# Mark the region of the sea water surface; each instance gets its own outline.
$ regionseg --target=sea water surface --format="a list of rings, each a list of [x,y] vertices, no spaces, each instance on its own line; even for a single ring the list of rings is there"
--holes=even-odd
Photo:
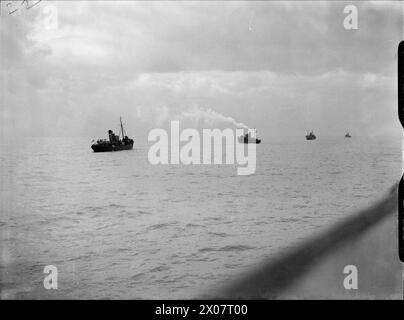
[[[271,138],[257,146],[257,170],[253,176],[237,176],[236,165],[151,165],[147,158],[149,144],[136,141],[134,150],[108,153],[92,153],[88,139],[31,138],[21,144],[5,143],[1,148],[1,213],[0,217],[1,245],[1,299],[51,298],[84,299],[116,298],[129,299],[156,299],[193,298],[210,286],[224,283],[241,272],[313,235],[359,209],[371,204],[385,193],[401,177],[401,138],[346,138],[342,136],[308,141],[303,138]],[[45,290],[43,286],[45,265],[55,265],[58,271],[58,290]]]

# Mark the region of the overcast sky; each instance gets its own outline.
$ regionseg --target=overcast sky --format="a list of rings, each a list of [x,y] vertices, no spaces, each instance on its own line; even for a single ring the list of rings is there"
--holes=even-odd
[[[92,138],[106,137],[106,129],[116,129],[121,114],[130,135],[144,139],[152,128],[165,127],[170,120],[184,119],[186,126],[223,126],[224,123],[204,122],[204,113],[213,114],[219,113],[256,128],[262,137],[282,135],[303,135],[313,128],[318,135],[343,135],[347,130],[357,136],[376,135],[402,135],[397,116],[396,50],[399,42],[403,37],[403,7],[401,2],[357,2],[359,30],[344,30],[344,7],[353,2],[218,2],[129,2],[43,1],[31,9],[21,9],[13,14],[8,14],[9,7],[2,0],[1,23],[1,131],[3,138],[13,134],[36,136],[78,136]],[[194,114],[197,119],[187,119],[183,115]]]

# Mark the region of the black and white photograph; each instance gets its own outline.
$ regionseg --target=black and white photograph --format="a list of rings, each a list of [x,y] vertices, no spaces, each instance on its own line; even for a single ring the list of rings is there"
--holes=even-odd
[[[163,305],[152,310],[155,316],[177,315],[189,319],[193,312],[249,315],[241,300],[403,300],[403,270],[399,255],[398,197],[403,169],[403,128],[399,119],[399,46],[404,37],[404,2],[398,1],[72,1],[17,0],[1,2],[0,25],[0,300],[240,300],[240,304],[225,310],[210,305],[197,310]]]

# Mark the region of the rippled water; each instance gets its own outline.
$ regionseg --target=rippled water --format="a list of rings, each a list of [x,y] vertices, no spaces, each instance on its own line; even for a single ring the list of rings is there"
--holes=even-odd
[[[220,284],[242,271],[311,235],[357,209],[372,203],[401,177],[401,139],[370,139],[358,138],[346,139],[342,137],[320,139],[308,142],[301,138],[270,139],[257,147],[257,172],[251,176],[236,176],[236,166],[219,165],[169,166],[152,166],[147,161],[148,144],[141,145],[135,140],[135,150],[110,153],[93,154],[86,139],[32,139],[23,145],[2,145],[1,150],[1,276],[2,298],[191,298],[213,284]],[[58,269],[58,290],[43,290],[44,265],[55,265]]]

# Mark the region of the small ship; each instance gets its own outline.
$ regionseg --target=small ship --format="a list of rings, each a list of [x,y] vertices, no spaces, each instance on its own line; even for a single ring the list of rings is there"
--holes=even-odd
[[[108,130],[109,140],[104,139],[100,139],[95,143],[90,146],[94,152],[109,152],[114,151],[129,150],[133,149],[134,140],[129,138],[125,133],[122,122],[122,120],[120,117],[120,123],[121,131],[119,135],[115,135],[112,130]],[[122,135],[122,139],[120,139],[120,135]]]
[[[249,128],[248,133],[244,134],[246,135],[240,136],[238,138],[239,143],[243,143],[245,144],[252,143],[259,144],[261,143],[261,139],[256,138],[257,134],[257,130],[255,129],[250,130]]]
[[[351,138],[351,135],[348,133],[346,133],[345,136],[345,138]]]
[[[313,129],[311,132],[306,135],[306,140],[315,140],[316,138],[316,137],[313,132]]]

